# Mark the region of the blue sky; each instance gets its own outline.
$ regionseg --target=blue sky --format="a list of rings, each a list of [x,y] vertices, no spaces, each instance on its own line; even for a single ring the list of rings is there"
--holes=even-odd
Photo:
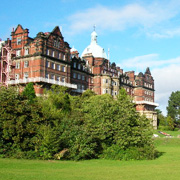
[[[38,32],[47,32],[52,31],[55,26],[60,26],[65,40],[69,43],[71,47],[75,47],[79,52],[81,54],[86,46],[90,44],[90,35],[93,30],[93,25],[96,24],[96,31],[98,35],[98,44],[104,48],[107,54],[108,48],[110,48],[110,58],[111,62],[114,62],[126,71],[133,70],[137,73],[141,71],[144,72],[147,66],[149,67],[154,77],[156,93],[155,99],[163,113],[166,114],[166,108],[169,97],[172,91],[180,90],[180,10],[180,0],[110,0],[91,0],[87,1],[75,0],[55,0],[51,1],[47,0],[10,0],[1,2],[0,19],[0,39],[5,40],[9,37],[13,27],[16,28],[18,24],[22,24],[23,28],[28,28],[30,32],[30,37],[35,37]]]

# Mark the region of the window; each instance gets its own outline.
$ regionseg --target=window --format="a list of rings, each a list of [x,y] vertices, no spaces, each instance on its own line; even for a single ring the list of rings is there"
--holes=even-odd
[[[63,60],[66,60],[66,57],[64,53],[63,58]]]
[[[65,72],[65,66],[61,66],[62,73],[63,72]]]
[[[60,41],[58,40],[54,40],[53,46],[59,48],[60,46]]]
[[[117,91],[114,91],[114,95],[116,96],[117,95]]]
[[[78,64],[78,69],[81,69],[81,64]]]
[[[17,38],[17,45],[20,45],[21,43],[21,38]]]
[[[58,63],[56,67],[58,68],[56,69],[60,71],[60,65]]]
[[[108,83],[108,79],[105,79],[105,83]]]
[[[74,68],[76,68],[76,62],[74,62],[73,65]]]
[[[82,90],[85,90],[85,86],[83,84],[82,86]]]
[[[54,47],[56,47],[56,42],[58,41],[54,40]]]
[[[27,71],[26,73],[25,71],[24,75],[24,79],[28,79],[29,76]]]
[[[47,79],[49,79],[49,74],[47,72],[45,75],[46,80]]]
[[[108,93],[108,89],[106,88],[104,89],[103,90],[103,94],[104,94]]]
[[[52,51],[52,57],[55,57],[55,51]]]
[[[51,74],[51,79],[54,80],[55,79],[54,76],[55,78],[54,74]]]
[[[78,75],[78,79],[81,79],[81,75],[79,73]]]
[[[51,65],[52,69],[55,69],[55,63],[52,62]]]
[[[82,80],[85,80],[85,76],[83,74],[82,76]]]
[[[106,89],[103,89],[103,94],[107,93],[106,92]]]
[[[15,74],[15,80],[19,80],[19,74]]]
[[[46,54],[49,55],[50,55],[50,51],[51,50],[47,49]]]
[[[60,76],[57,76],[57,81],[60,81]]]
[[[20,62],[16,62],[16,69],[20,69]]]
[[[73,78],[76,78],[76,73],[73,73]]]
[[[111,93],[112,97],[114,95],[114,91],[112,89]]]
[[[50,67],[50,62],[48,61],[46,61],[46,67]]]
[[[29,53],[29,49],[27,47],[25,50],[25,55],[28,55]]]
[[[77,89],[81,89],[81,85],[79,84],[77,84]]]
[[[60,41],[57,41],[57,48],[60,48]]]
[[[58,58],[61,59],[62,55],[60,52]]]
[[[63,82],[65,82],[65,77],[62,77],[61,80]]]
[[[21,50],[17,50],[16,53],[16,57],[21,56]]]
[[[26,69],[29,65],[29,61],[24,61],[24,66]]]

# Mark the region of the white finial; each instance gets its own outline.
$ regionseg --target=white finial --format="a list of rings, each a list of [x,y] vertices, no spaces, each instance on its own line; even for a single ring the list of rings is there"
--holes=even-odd
[[[94,31],[95,31],[96,25],[94,23],[93,29],[94,27]]]
[[[108,48],[108,60],[110,60],[110,48]]]

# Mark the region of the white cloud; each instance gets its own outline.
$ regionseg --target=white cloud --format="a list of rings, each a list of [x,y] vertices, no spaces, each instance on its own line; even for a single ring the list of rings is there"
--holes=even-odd
[[[173,38],[175,36],[180,36],[180,28],[175,28],[173,29],[169,29],[161,30],[163,31],[156,33],[158,32],[149,32],[145,33],[147,34],[147,36],[155,38]]]
[[[173,91],[177,91],[180,90],[180,83],[179,79],[180,75],[180,62],[179,60],[179,64],[170,64],[169,66],[162,68],[156,68],[152,70],[152,75],[153,75],[155,80],[156,98],[155,97],[156,101],[160,104],[160,109],[162,109],[165,115],[166,111],[166,107],[168,104],[168,100],[170,96]]]
[[[138,73],[140,71],[143,71],[146,67],[157,68],[171,65],[172,64],[179,64],[180,62],[180,57],[177,57],[172,59],[164,60],[160,60],[159,55],[157,54],[150,54],[146,55],[138,56],[135,57],[123,60],[121,60],[121,64],[118,65],[121,67],[125,67],[127,69],[134,68],[138,69]]]
[[[99,29],[116,31],[123,30],[129,27],[133,27],[144,28],[145,32],[149,28],[157,29],[154,27],[162,23],[167,24],[167,20],[168,21],[176,16],[179,12],[178,5],[180,5],[180,2],[176,1],[166,1],[160,2],[156,1],[151,3],[145,4],[139,3],[129,4],[125,6],[117,7],[116,8],[112,7],[101,6],[99,5],[92,8],[86,9],[71,15],[68,19],[70,22],[70,29],[72,29],[74,33],[79,33],[85,30],[92,29],[93,24],[97,25]],[[179,35],[178,30],[173,32],[167,30],[166,34],[172,37],[174,33]],[[162,35],[155,32],[153,37],[158,37]],[[149,32],[149,36],[153,36]]]
[[[130,70],[135,69],[139,72],[140,71],[144,72],[147,67],[150,67],[151,72],[153,77],[155,81],[155,101],[160,104],[159,108],[164,112],[162,113],[166,114],[166,106],[168,105],[168,101],[169,97],[173,91],[175,91],[180,90],[180,83],[179,79],[180,75],[180,57],[174,58],[175,59],[162,60],[160,59],[158,54],[147,54],[149,55],[145,55],[132,58],[124,60],[121,61],[120,67],[122,67],[126,70]]]

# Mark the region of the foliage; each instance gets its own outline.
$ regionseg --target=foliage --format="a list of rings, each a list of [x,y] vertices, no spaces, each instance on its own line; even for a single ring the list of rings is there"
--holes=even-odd
[[[179,124],[180,124],[180,91],[175,91],[177,92],[172,92],[170,97],[169,98],[167,109],[168,116],[169,116],[173,119],[174,123]]]
[[[154,148],[152,138],[152,131],[150,121],[136,112],[135,107],[130,98],[122,88],[116,100],[107,94],[101,95],[95,95],[92,91],[88,90],[80,96],[70,96],[68,93],[68,89],[60,86],[52,86],[50,90],[46,92],[44,96],[40,97],[35,100],[33,96],[29,96],[33,85],[28,85],[22,94],[19,94],[15,88],[2,88],[0,92],[0,103],[2,107],[0,110],[0,143],[1,155],[6,157],[29,158],[52,159],[56,158],[77,160],[97,158],[126,159],[154,159]]]
[[[160,109],[156,109],[157,115],[157,124],[158,128],[160,126],[167,126],[167,124],[166,117],[163,115],[161,110]]]
[[[11,87],[7,89],[2,87],[0,93],[0,101],[1,107],[0,111],[1,137],[0,136],[1,140],[0,148],[3,152],[0,153],[5,154],[6,154],[6,156],[23,157],[26,152],[29,151],[34,151],[34,140],[37,133],[37,128],[36,123],[40,123],[38,122],[41,121],[41,117],[40,108],[37,104],[29,104],[27,100],[24,100],[22,96],[18,93],[16,89]]]
[[[33,85],[32,81],[31,83],[28,83],[25,88],[23,92],[22,91],[22,95],[28,99],[30,103],[32,103],[36,97],[35,91]]]

